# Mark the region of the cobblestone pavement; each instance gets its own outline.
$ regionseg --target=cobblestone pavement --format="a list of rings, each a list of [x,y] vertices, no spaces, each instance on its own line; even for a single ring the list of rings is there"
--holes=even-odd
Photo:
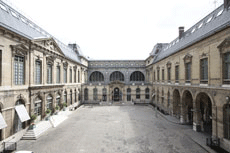
[[[31,150],[37,153],[119,153],[186,153],[205,153],[206,151],[188,137],[187,138],[186,133],[190,127],[171,123],[167,121],[160,116],[156,119],[155,113],[151,107],[147,106],[98,106],[86,105],[81,107],[68,117],[69,118],[57,127],[49,130],[37,140],[22,140],[18,142],[17,150]]]

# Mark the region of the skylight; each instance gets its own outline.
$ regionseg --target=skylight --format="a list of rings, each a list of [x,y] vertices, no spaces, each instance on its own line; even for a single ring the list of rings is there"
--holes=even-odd
[[[203,23],[202,23],[197,27],[200,28],[203,26]]]
[[[23,22],[27,24],[27,22],[25,18],[21,17],[20,18]]]
[[[192,33],[194,33],[196,29],[195,27],[191,32]]]
[[[14,11],[10,10],[11,13],[14,17],[18,18],[18,16]]]
[[[0,4],[0,8],[4,10],[5,11],[7,11],[6,7],[2,4]]]
[[[218,12],[217,16],[221,15],[223,12],[223,8],[222,10]]]
[[[212,19],[212,17],[210,17],[207,21],[206,23],[209,23]]]

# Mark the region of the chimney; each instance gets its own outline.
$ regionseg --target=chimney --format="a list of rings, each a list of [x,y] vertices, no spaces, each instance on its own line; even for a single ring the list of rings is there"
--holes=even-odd
[[[224,9],[228,9],[228,8],[230,5],[230,0],[224,0]]]
[[[179,27],[179,38],[180,40],[183,36],[184,31],[184,27]]]

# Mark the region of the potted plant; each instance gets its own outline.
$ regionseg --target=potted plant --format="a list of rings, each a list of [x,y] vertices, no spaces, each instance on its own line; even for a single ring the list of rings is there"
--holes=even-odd
[[[31,126],[30,124],[29,129],[34,129],[36,127],[35,123],[34,123],[37,118],[37,116],[38,115],[35,114],[31,115]]]
[[[63,111],[66,111],[67,103],[65,101],[63,104]]]
[[[55,108],[55,115],[57,115],[59,110],[60,110],[60,107],[57,105]]]
[[[52,110],[48,109],[45,111],[46,115],[46,120],[49,120],[51,112],[51,111]]]

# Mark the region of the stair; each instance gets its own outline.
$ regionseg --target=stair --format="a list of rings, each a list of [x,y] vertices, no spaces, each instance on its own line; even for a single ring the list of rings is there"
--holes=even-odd
[[[51,124],[49,121],[42,121],[40,122],[37,124],[36,123],[36,128],[32,129],[30,129],[25,133],[21,139],[22,140],[36,140],[38,138],[46,131],[53,126]]]

